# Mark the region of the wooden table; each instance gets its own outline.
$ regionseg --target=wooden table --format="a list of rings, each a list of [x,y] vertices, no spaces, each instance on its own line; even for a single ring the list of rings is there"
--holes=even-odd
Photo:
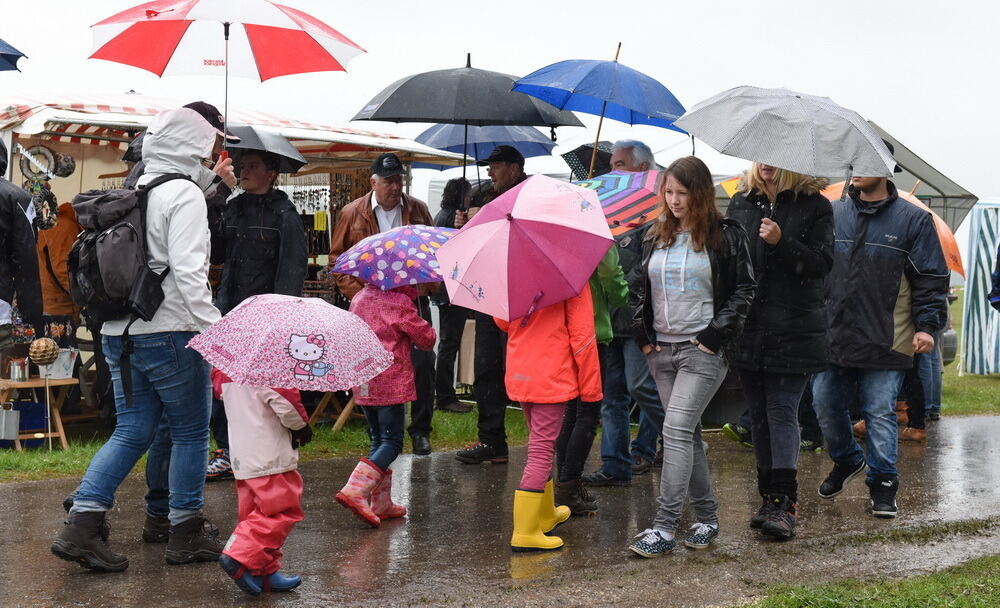
[[[356,404],[352,394],[346,404],[342,404],[333,392],[328,392],[324,394],[310,418],[308,422],[310,425],[314,426],[327,407],[332,404],[335,410],[338,415],[332,429],[333,434],[340,431],[351,415]]]
[[[61,447],[65,450],[68,446],[60,411],[72,387],[79,384],[77,377],[67,379],[49,379],[47,400],[49,404],[50,417],[55,427],[55,432],[49,432],[45,429],[28,430],[19,434],[18,438],[14,440],[14,445],[17,452],[22,450],[21,440],[52,437],[60,440]],[[8,402],[14,391],[18,389],[26,389],[45,388],[46,380],[42,378],[32,378],[26,381],[15,382],[10,380],[0,379],[0,402]],[[57,387],[60,389],[53,398],[52,389]]]

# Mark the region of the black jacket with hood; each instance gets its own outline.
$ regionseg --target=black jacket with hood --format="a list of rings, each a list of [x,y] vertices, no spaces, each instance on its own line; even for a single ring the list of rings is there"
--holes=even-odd
[[[936,335],[947,323],[947,293],[950,275],[930,213],[898,198],[896,187],[888,181],[888,198],[875,202],[863,202],[854,188],[849,188],[850,198],[833,202],[835,234],[834,263],[826,284],[826,302],[830,326],[831,364],[848,368],[905,370],[912,367],[912,339],[915,331]]]
[[[294,205],[283,191],[274,188],[266,194],[260,195],[243,193],[228,203],[221,217],[225,242],[225,262],[215,304],[224,315],[248,297],[266,293],[300,296],[307,270],[307,258],[304,229],[301,219]]]
[[[24,211],[31,202],[30,195],[9,181],[0,177],[0,298],[9,305],[17,295],[19,310],[25,321],[37,327],[41,325],[43,309],[34,231]],[[0,141],[0,176],[6,172],[8,161],[8,150]],[[0,319],[3,324],[7,319]]]
[[[709,248],[708,252],[712,274],[713,296],[715,315],[707,327],[698,334],[696,339],[710,351],[718,354],[731,345],[739,333],[756,291],[756,283],[748,246],[748,239],[745,231],[735,220],[722,219],[720,223],[723,237],[723,246],[717,251]],[[633,309],[633,333],[639,348],[656,343],[652,299],[649,295],[651,284],[648,273],[649,262],[657,241],[655,227],[647,231],[643,242],[640,272],[632,274],[633,282],[630,286],[630,303]]]
[[[790,374],[807,374],[821,371],[828,366],[829,350],[824,285],[833,263],[833,216],[831,204],[820,192],[829,183],[823,178],[807,178],[793,190],[779,192],[773,205],[764,193],[749,189],[745,175],[739,190],[731,199],[726,215],[740,223],[750,237],[750,249],[757,281],[757,293],[746,319],[733,362],[734,366],[751,371]],[[773,247],[759,237],[760,224],[766,216],[781,228],[781,239]]]

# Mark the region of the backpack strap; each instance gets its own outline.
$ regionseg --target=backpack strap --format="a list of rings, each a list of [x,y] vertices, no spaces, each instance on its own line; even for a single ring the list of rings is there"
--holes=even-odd
[[[131,373],[130,358],[134,351],[134,345],[129,332],[131,327],[138,318],[134,313],[132,315],[122,334],[122,351],[119,362],[123,392],[125,397],[126,407],[131,407],[133,403],[132,377]],[[184,174],[176,173],[171,173],[156,177],[148,183],[138,187],[138,206],[140,213],[141,232],[143,239],[143,250],[148,264],[149,252],[146,234],[146,218],[147,202],[149,191],[162,184],[177,179],[185,179],[194,183],[190,177]],[[160,276],[165,277],[170,271],[169,265]]]
[[[56,286],[63,292],[68,295],[71,293],[64,287],[53,268],[50,257],[48,245],[44,245],[43,249],[46,267]]]

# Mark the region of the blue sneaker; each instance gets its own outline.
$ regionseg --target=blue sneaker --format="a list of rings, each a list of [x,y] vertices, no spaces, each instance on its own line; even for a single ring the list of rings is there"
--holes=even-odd
[[[719,533],[719,526],[701,523],[697,523],[691,526],[690,532],[684,541],[685,546],[695,549],[703,549],[708,547],[712,541]]]
[[[222,554],[219,558],[219,563],[222,568],[234,581],[240,589],[254,596],[260,595],[263,583],[263,577],[251,575],[242,564],[225,554]]]
[[[658,557],[673,550],[675,545],[675,540],[664,532],[660,530],[652,529],[647,529],[636,535],[636,539],[628,548],[642,557],[651,558]]]
[[[275,572],[263,578],[262,589],[265,591],[286,592],[291,591],[303,583],[301,577],[296,575],[291,576],[287,576],[279,572]]]

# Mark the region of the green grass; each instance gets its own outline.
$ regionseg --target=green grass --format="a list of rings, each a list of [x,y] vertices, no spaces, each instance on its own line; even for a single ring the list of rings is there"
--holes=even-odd
[[[7,449],[0,449],[0,483],[4,482],[81,476],[95,453],[107,437],[107,433],[81,432],[75,427],[70,427],[71,437],[69,451],[31,449],[19,454]],[[1000,388],[1000,375],[986,376],[958,375],[958,362],[945,367],[942,404],[942,413],[947,416],[986,415],[1000,415],[1000,400],[995,398]],[[339,434],[333,435],[327,425],[317,429],[314,440],[300,452],[303,461],[335,457],[358,457],[366,452],[368,444],[365,423],[360,420],[353,420]],[[435,450],[454,450],[475,441],[477,417],[475,413],[465,414],[434,412],[432,442]],[[508,409],[506,425],[510,443],[515,446],[524,443],[528,434],[520,411]],[[959,299],[951,305],[953,322],[956,332],[961,333],[961,316],[963,291],[959,290]]]
[[[991,608],[997,606],[1000,595],[1000,555],[976,559],[938,572],[902,580],[879,579],[858,581],[846,581],[820,585],[772,587],[765,600],[749,605],[758,608],[921,608],[928,607],[971,608]]]
[[[1000,414],[1000,400],[995,397],[1000,391],[1000,375],[991,375],[985,376],[968,374],[959,376],[959,361],[956,361],[944,368],[942,395],[942,414],[956,416]],[[954,330],[961,336],[964,289],[955,290],[959,297],[951,306],[951,311]]]
[[[11,449],[0,449],[0,482],[22,481],[82,476],[94,455],[109,435],[109,431],[83,431],[69,426],[70,438],[69,449],[64,451],[57,447],[50,452],[45,448],[31,448],[19,453]],[[316,429],[313,441],[300,451],[301,460],[306,461],[337,457],[360,457],[367,453],[369,441],[364,420],[353,419],[337,434],[331,433],[331,426],[321,425]],[[475,413],[462,414],[434,411],[432,443],[435,450],[454,450],[475,441],[477,436],[477,417]],[[523,416],[519,410],[507,409],[506,424],[509,441],[513,446],[526,442],[527,432]],[[144,457],[133,472],[140,471],[146,466]],[[409,440],[407,436],[405,449],[410,450]]]

